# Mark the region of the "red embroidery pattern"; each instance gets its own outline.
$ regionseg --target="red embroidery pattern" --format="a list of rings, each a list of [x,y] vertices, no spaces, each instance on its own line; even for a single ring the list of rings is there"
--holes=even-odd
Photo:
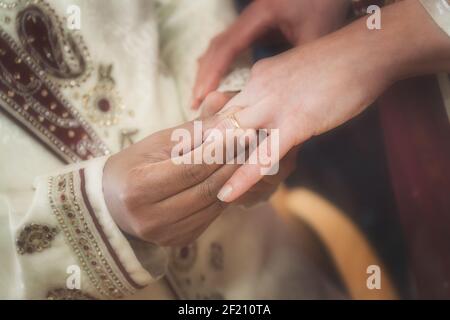
[[[86,76],[87,72],[87,64],[83,54],[87,56],[87,50],[81,42],[83,48],[79,48],[73,37],[69,34],[65,34],[61,24],[57,17],[56,13],[50,8],[42,3],[41,7],[35,5],[31,5],[17,14],[16,22],[17,30],[20,41],[24,48],[39,65],[44,70],[50,75],[62,79],[70,79],[69,83],[76,84],[75,79]],[[46,14],[43,10],[52,12],[52,14]]]
[[[116,299],[131,295],[144,286],[135,283],[123,266],[113,249],[94,213],[85,192],[84,170],[77,172],[72,172],[55,177],[50,177],[48,194],[51,207],[66,240],[76,255],[81,266],[88,276],[91,283],[103,297]]]
[[[89,125],[80,115],[77,110],[68,103],[61,95],[57,87],[46,77],[45,73],[26,52],[19,47],[4,30],[0,28],[0,96],[3,108],[6,111],[22,124],[67,162],[76,162],[108,154],[108,149]]]

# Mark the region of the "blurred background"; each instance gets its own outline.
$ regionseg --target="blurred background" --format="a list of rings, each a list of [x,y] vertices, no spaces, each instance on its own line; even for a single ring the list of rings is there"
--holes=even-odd
[[[409,299],[417,297],[411,276],[403,231],[400,223],[389,173],[383,136],[380,120],[379,108],[373,106],[350,122],[328,133],[310,140],[302,146],[298,156],[297,168],[287,181],[288,189],[305,188],[318,194],[328,200],[340,209],[347,217],[363,234],[384,265],[396,290],[398,299]],[[283,40],[281,33],[274,32],[258,42],[252,49],[252,54],[255,61],[274,55],[289,49],[289,44]],[[248,0],[236,0],[237,9],[242,10],[250,1]],[[352,252],[352,247],[347,249]]]

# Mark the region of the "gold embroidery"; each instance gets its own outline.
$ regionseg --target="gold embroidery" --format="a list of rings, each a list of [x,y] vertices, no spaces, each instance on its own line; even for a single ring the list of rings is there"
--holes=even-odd
[[[83,96],[84,104],[85,110],[86,108],[88,118],[93,122],[101,126],[111,126],[116,124],[119,122],[120,116],[124,107],[121,101],[121,99],[115,87],[115,81],[112,76],[113,65],[100,65],[98,72],[98,82],[90,91],[90,92]]]
[[[96,300],[95,298],[79,290],[75,289],[57,288],[59,289],[55,289],[48,292],[47,297],[48,300]]]
[[[88,79],[91,74],[93,69],[90,55],[88,50],[80,33],[65,28],[63,21],[58,13],[44,0],[35,0],[31,1],[27,1],[22,5],[18,6],[17,12],[16,23],[18,36],[24,48],[30,55],[51,78],[61,87],[78,87]]]
[[[22,0],[12,1],[7,1],[1,0],[0,3],[0,8],[5,9],[14,9],[21,1]]]
[[[134,144],[133,136],[137,134],[140,131],[137,129],[132,130],[122,129],[120,135],[120,146],[121,150],[122,150]]]
[[[108,251],[96,228],[87,208],[78,191],[80,188],[80,181],[79,176],[71,172],[57,177],[51,177],[49,180],[49,196],[50,204],[67,241],[77,256],[79,262],[83,269],[87,274],[91,282],[100,294],[108,298],[119,298],[134,293],[135,289],[125,279],[114,262]]]
[[[24,228],[20,233],[18,238],[16,241],[17,250],[19,254],[31,254],[35,252],[40,252],[45,249],[49,248],[51,245],[51,241],[53,241],[58,231],[56,228],[45,225],[31,224],[24,227]]]
[[[88,159],[90,155],[97,156],[109,154],[108,148],[101,140],[89,124],[79,113],[76,109],[67,102],[60,91],[31,58],[4,30],[0,27],[0,41],[5,55],[0,62],[0,88],[0,99],[4,101],[3,109],[19,121],[37,137],[42,140],[60,155],[65,161],[75,162]],[[21,76],[24,81],[13,80],[16,69],[8,70],[8,64],[3,63],[4,58],[9,61],[14,58],[17,63],[21,63],[24,69]],[[66,138],[57,131],[67,131],[75,128],[84,136],[73,143],[61,140]],[[64,109],[60,117],[61,110],[51,110],[51,106],[55,108],[54,103],[58,109]],[[48,105],[38,99],[48,99]],[[55,130],[50,130],[49,125],[52,125]]]

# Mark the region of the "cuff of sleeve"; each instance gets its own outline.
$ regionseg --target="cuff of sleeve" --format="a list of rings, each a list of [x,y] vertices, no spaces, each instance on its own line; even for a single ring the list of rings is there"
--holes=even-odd
[[[103,169],[108,157],[103,157],[86,162],[80,169],[49,178],[49,199],[52,210],[64,235],[72,250],[76,255],[79,262],[100,295],[106,298],[119,298],[131,295],[148,284],[156,278],[143,268],[129,243],[117,226],[110,215],[104,200],[102,183]]]
[[[102,157],[91,161],[89,165],[79,171],[81,180],[81,192],[88,210],[91,210],[93,215],[95,215],[98,221],[99,233],[104,235],[104,241],[114,260],[129,283],[136,288],[140,288],[148,284],[153,278],[140,264],[132,248],[126,238],[113,220],[107,208],[103,194],[103,169],[108,157]],[[83,187],[83,174],[85,183]]]
[[[449,0],[420,0],[421,3],[433,19],[440,27],[440,28],[450,36],[450,4]]]

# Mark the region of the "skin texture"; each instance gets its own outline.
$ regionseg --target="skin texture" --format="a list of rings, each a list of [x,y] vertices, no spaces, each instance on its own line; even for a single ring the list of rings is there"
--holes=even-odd
[[[221,182],[226,180],[236,168],[232,166],[210,165],[187,165],[175,164],[171,159],[171,148],[176,144],[170,140],[172,130],[168,129],[154,134],[134,145],[109,158],[105,166],[103,177],[103,184],[105,200],[111,215],[121,230],[142,240],[165,246],[186,244],[198,237],[226,206],[220,204],[214,198],[214,194],[218,189]],[[185,128],[193,133],[193,123],[187,123],[180,127]]]
[[[361,112],[375,100],[382,92],[394,82],[412,76],[450,70],[450,39],[431,18],[417,0],[405,0],[382,9],[382,30],[369,30],[363,18],[336,32],[303,46],[297,47],[278,56],[260,61],[253,66],[251,78],[245,89],[226,104],[225,108],[242,107],[234,116],[242,128],[257,128],[280,129],[280,155],[281,159],[291,149],[313,136],[321,134],[336,127],[349,120]],[[239,197],[262,178],[259,165],[245,164],[236,171],[218,195],[222,201],[230,202]]]
[[[212,40],[207,50],[199,60],[199,67],[193,91],[193,108],[197,109],[208,94],[217,88],[222,78],[226,73],[237,56],[252,45],[255,40],[273,30],[281,31],[285,38],[293,45],[299,45],[307,43],[331,32],[342,26],[345,21],[350,4],[350,0],[255,0],[247,7],[231,26]]]
[[[171,150],[177,142],[170,141],[173,129],[168,129],[156,133],[109,158],[104,168],[103,181],[104,196],[110,213],[121,230],[142,240],[164,246],[175,246],[188,244],[197,238],[220,214],[228,205],[218,200],[216,195],[220,188],[237,169],[237,165],[205,164],[176,164],[171,158]],[[248,206],[266,199],[273,193],[280,182],[286,178],[294,168],[295,153],[283,160],[283,168],[278,175],[262,180],[245,195],[233,203]],[[211,116],[227,102],[232,96],[228,94],[216,93],[205,99],[205,108],[202,116],[204,133],[222,120],[224,115]],[[188,146],[190,151],[182,156],[189,156],[202,151],[199,147],[204,141]],[[176,128],[185,128],[193,134],[193,121]]]

